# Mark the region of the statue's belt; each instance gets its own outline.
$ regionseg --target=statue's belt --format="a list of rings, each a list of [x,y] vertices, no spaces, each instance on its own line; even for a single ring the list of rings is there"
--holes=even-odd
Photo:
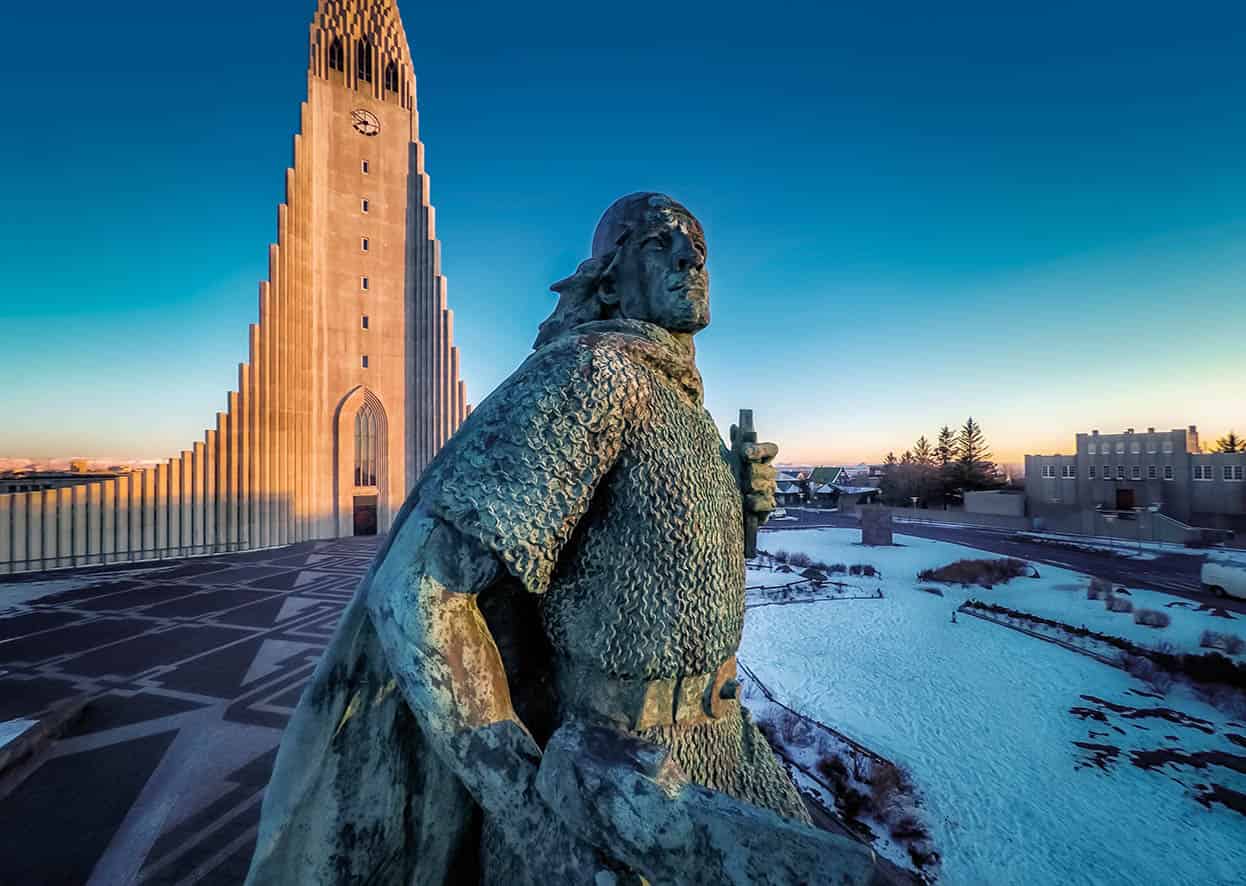
[[[736,676],[736,660],[733,655],[714,672],[659,679],[625,678],[613,677],[572,665],[559,668],[559,694],[566,709],[572,714],[594,720],[608,722],[634,732],[656,727],[688,724],[720,718],[737,703],[739,685]]]

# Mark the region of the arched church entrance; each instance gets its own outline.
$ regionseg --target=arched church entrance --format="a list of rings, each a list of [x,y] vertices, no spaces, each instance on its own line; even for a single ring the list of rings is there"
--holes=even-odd
[[[335,441],[336,463],[335,477],[338,535],[369,536],[386,530],[389,524],[388,465],[388,432],[386,411],[376,394],[362,385],[352,390],[341,402],[337,411]]]

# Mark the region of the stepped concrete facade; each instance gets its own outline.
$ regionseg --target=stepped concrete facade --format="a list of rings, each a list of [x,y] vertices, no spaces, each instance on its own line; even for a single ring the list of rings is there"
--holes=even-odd
[[[277,242],[269,247],[269,278],[260,284],[258,322],[249,327],[249,360],[238,367],[238,386],[201,441],[161,465],[101,482],[44,491],[0,495],[0,573],[270,547],[314,539],[384,532],[424,468],[469,412],[446,294],[418,122],[415,81],[407,39],[394,0],[320,0],[311,27],[307,96],[286,179],[286,200],[277,210]]]

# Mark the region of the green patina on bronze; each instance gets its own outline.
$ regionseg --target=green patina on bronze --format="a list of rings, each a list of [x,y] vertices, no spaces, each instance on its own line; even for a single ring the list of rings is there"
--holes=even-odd
[[[868,883],[874,875],[873,852],[859,843],[813,829],[793,784],[736,697],[734,661],[744,616],[744,526],[772,510],[775,447],[741,434],[728,451],[705,408],[692,338],[710,319],[706,247],[701,226],[686,208],[662,194],[634,194],[615,203],[599,223],[590,259],[558,285],[559,306],[541,328],[533,355],[475,410],[422,476],[341,624],[286,732],[266,799],[250,884],[619,883]]]

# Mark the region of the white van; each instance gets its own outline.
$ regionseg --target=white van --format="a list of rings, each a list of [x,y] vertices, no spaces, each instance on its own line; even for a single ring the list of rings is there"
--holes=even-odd
[[[1203,564],[1201,572],[1201,581],[1203,589],[1218,596],[1225,596],[1246,599],[1246,564],[1226,559],[1218,559],[1213,555]]]

